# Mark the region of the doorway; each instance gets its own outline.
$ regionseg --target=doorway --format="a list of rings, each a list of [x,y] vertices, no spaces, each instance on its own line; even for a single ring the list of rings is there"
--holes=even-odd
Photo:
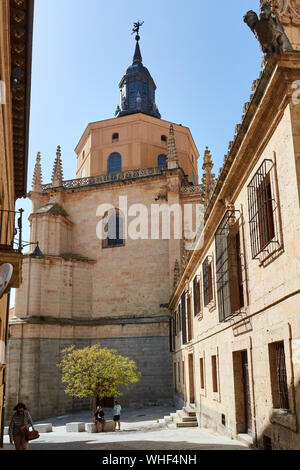
[[[236,421],[237,433],[243,433],[252,435],[252,414],[251,395],[249,375],[249,371],[248,354],[246,350],[233,353],[233,370],[234,376],[235,398]]]

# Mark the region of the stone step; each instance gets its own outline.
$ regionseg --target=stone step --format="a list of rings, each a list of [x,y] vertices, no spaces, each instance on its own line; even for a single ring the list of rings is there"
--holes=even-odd
[[[179,419],[180,418],[182,422],[197,422],[197,420],[196,416],[188,416],[183,412],[182,411],[179,415]]]
[[[254,444],[253,437],[248,434],[238,434],[237,436],[237,440],[251,448]]]
[[[184,407],[183,410],[187,415],[191,417],[195,417],[196,415],[195,409],[194,411],[192,408],[188,407]]]
[[[198,427],[198,422],[177,422],[176,425],[178,428],[193,427]]]

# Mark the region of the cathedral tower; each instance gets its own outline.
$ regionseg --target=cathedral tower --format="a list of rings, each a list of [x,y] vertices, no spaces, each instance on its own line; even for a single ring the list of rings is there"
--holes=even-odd
[[[167,211],[171,208],[202,203],[202,185],[198,185],[198,152],[189,128],[162,120],[155,103],[155,84],[148,70],[143,66],[138,35],[133,60],[121,81],[121,104],[114,118],[89,124],[76,146],[77,162],[76,179],[63,181],[63,164],[65,156],[58,146],[50,184],[42,184],[40,158],[38,154],[32,191],[28,194],[33,203],[33,212],[30,217],[31,241],[38,241],[43,257],[25,256],[23,271],[23,283],[16,296],[14,316],[10,322],[8,397],[7,410],[8,417],[15,403],[21,400],[27,403],[34,420],[89,407],[89,400],[75,400],[65,395],[60,373],[56,365],[60,359],[60,351],[71,343],[78,347],[99,343],[135,360],[142,375],[141,381],[122,397],[122,403],[127,406],[171,403],[173,382],[169,338],[169,315],[167,306],[174,284],[182,268],[182,255],[184,251],[184,237],[176,238],[172,229],[169,237],[161,237],[160,211]],[[158,211],[157,227],[152,224],[153,205]],[[108,238],[101,239],[103,227],[108,228]],[[110,228],[115,228],[115,236],[111,235]],[[171,213],[171,221],[176,217]]]

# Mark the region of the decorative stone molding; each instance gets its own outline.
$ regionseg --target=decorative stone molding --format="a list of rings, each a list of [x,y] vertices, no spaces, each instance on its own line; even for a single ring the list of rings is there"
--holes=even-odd
[[[153,168],[148,168],[132,170],[127,171],[116,174],[109,174],[92,177],[89,177],[64,181],[61,184],[61,188],[68,190],[69,189],[78,189],[86,187],[93,186],[110,183],[128,181],[146,177],[155,176],[159,176],[163,174],[166,170],[166,168],[158,167],[151,167]],[[53,190],[53,184],[47,184],[42,186],[42,190],[44,193]]]
[[[273,10],[277,13],[278,17],[282,24],[286,25],[291,24],[295,26],[300,25],[300,0],[272,0],[272,6]]]

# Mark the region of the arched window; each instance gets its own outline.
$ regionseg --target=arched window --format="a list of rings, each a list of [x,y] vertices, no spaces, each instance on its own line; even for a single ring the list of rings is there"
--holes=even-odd
[[[167,164],[167,155],[163,154],[162,154],[158,156],[158,166],[166,166]]]
[[[113,153],[109,156],[108,161],[108,174],[120,173],[122,170],[122,158],[120,154],[118,153]]]
[[[163,142],[167,142],[167,137],[164,135],[161,136],[161,141]]]
[[[124,234],[124,220],[123,216],[119,213],[115,214],[111,215],[108,220],[107,231],[108,235],[106,241],[105,239],[106,243],[104,246],[109,247],[124,246],[125,245]]]
[[[119,134],[118,133],[114,133],[112,137],[112,140],[115,141],[119,140]]]

